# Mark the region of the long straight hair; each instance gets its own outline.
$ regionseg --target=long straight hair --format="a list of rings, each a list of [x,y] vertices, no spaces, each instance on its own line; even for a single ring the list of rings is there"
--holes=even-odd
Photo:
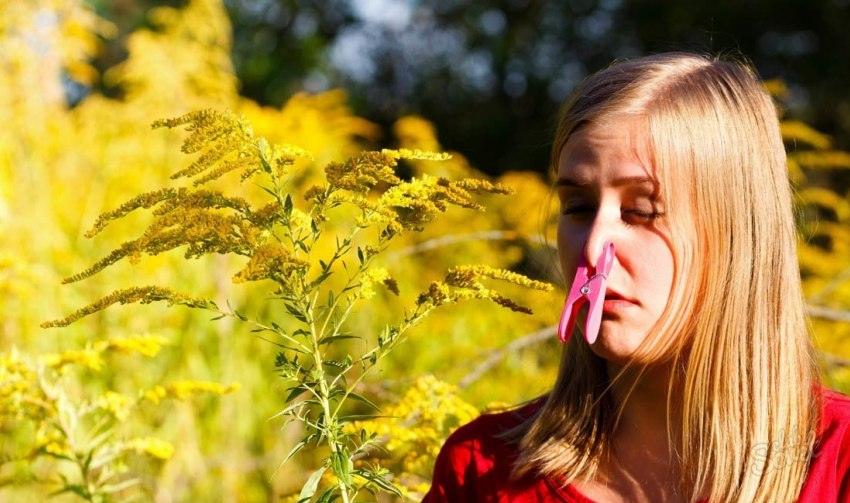
[[[586,79],[562,109],[551,157],[552,174],[557,174],[560,152],[572,134],[589,123],[599,127],[616,120],[639,121],[661,189],[675,267],[673,286],[665,312],[637,350],[672,368],[667,397],[668,438],[676,455],[670,462],[681,463],[680,493],[695,501],[704,496],[712,501],[795,502],[808,473],[808,458],[788,464],[788,448],[812,452],[819,411],[817,396],[819,373],[808,331],[796,253],[796,239],[785,153],[774,105],[748,64],[684,53],[666,53],[615,64]],[[536,415],[505,436],[520,442],[521,454],[513,476],[537,475],[557,478],[566,484],[578,478],[593,478],[607,452],[622,408],[616,411],[609,390],[618,377],[606,374],[606,362],[592,352],[582,337],[572,337],[564,348],[557,381]],[[681,426],[681,439],[673,441],[673,420]],[[637,366],[639,377],[646,368]]]

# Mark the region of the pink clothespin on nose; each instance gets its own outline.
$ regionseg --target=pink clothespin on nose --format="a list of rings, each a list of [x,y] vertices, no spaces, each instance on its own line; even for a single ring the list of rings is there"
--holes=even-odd
[[[585,302],[589,304],[584,333],[588,344],[593,344],[597,338],[600,326],[608,278],[614,259],[614,243],[606,242],[603,246],[602,252],[596,262],[596,269],[595,274],[591,276],[584,249],[580,255],[576,275],[560,319],[558,331],[560,340],[566,343],[572,332],[578,311]]]

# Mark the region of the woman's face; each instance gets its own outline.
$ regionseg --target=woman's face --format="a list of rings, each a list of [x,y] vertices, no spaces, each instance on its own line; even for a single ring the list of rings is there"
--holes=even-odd
[[[560,155],[557,189],[560,202],[558,245],[561,264],[568,290],[574,280],[580,254],[584,253],[592,274],[604,243],[610,241],[615,244],[615,259],[609,275],[601,325],[598,338],[590,348],[599,356],[613,363],[624,364],[659,319],[668,301],[674,276],[674,260],[664,222],[664,203],[661,199],[651,157],[636,123],[625,121],[608,125],[587,125],[571,135]],[[583,331],[586,309],[582,307],[577,322]]]

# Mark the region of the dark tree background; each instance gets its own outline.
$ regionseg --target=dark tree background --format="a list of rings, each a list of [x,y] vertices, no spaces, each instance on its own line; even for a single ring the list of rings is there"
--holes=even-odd
[[[491,174],[520,169],[545,170],[548,162],[548,147],[558,106],[586,75],[616,59],[669,50],[685,50],[713,53],[741,53],[751,59],[764,79],[782,78],[790,88],[786,116],[802,120],[835,138],[837,148],[850,149],[850,0],[768,1],[693,0],[687,3],[652,0],[573,0],[551,1],[519,0],[431,0],[225,0],[234,28],[233,59],[243,86],[242,93],[265,105],[278,106],[298,90],[316,92],[337,87],[347,88],[357,113],[384,126],[386,132],[395,119],[406,114],[419,114],[436,123],[444,147],[465,153],[476,167]],[[144,13],[149,6],[182,2],[92,0],[101,14],[117,23],[124,34],[144,23]],[[98,63],[105,68],[121,58],[121,53],[109,53]]]

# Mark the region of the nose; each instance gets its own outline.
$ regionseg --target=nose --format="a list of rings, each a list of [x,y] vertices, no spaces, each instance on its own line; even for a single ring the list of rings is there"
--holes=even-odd
[[[604,250],[605,243],[616,241],[612,223],[606,223],[604,216],[599,211],[590,228],[583,252],[588,265],[595,273],[599,272],[597,262]]]

